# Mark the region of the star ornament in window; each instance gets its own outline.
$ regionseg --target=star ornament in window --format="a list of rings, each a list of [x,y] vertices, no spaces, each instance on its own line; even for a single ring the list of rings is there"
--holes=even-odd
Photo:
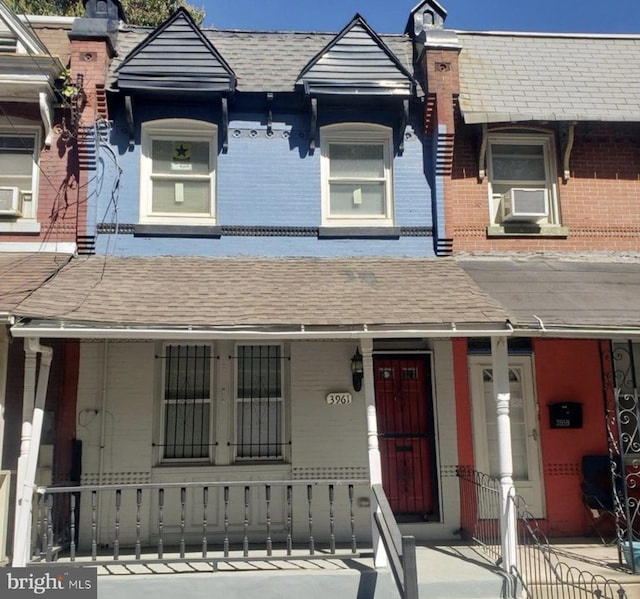
[[[173,161],[189,161],[191,157],[191,148],[190,143],[184,142],[173,142]]]

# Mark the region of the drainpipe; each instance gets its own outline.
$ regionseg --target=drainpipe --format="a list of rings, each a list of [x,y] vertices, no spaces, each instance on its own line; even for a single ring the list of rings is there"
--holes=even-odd
[[[381,456],[379,448],[377,418],[375,400],[375,385],[373,365],[373,341],[369,338],[364,338],[360,340],[363,365],[363,384],[365,395],[367,422],[368,460],[371,485],[377,484],[382,485],[382,477]],[[372,536],[372,544],[374,552],[374,568],[385,568],[388,564],[386,552],[375,521],[375,513],[381,511],[375,500],[371,502]]]
[[[107,383],[108,365],[108,349],[109,341],[105,339],[103,345],[103,363],[100,417],[101,417],[100,428],[99,462],[98,479],[98,486],[103,485],[105,452],[106,428]],[[101,535],[101,501],[102,493],[98,493],[97,500],[98,528],[97,539],[100,543]]]
[[[508,574],[512,574],[517,565],[517,542],[515,494],[513,479],[513,468],[510,417],[510,394],[507,337],[491,337],[491,343],[493,378],[493,388],[496,401],[499,471],[501,495],[501,516],[500,521],[502,552],[502,567]]]
[[[23,415],[20,455],[18,464],[16,508],[14,530],[13,567],[24,567],[29,558],[30,551],[32,507],[33,495],[44,415],[44,411],[53,349],[39,344],[39,338],[25,338],[25,381]],[[36,353],[41,353],[39,374],[36,387]],[[35,387],[35,403],[33,392]]]

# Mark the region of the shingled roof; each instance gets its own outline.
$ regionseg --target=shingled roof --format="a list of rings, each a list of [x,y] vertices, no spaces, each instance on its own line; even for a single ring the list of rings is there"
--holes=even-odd
[[[507,314],[472,282],[471,278],[451,259],[322,259],[301,258],[281,259],[158,257],[93,257],[75,259],[52,280],[30,295],[17,309],[17,315],[42,319],[139,326],[188,326],[293,325],[324,326],[475,323],[505,323]]]
[[[297,32],[269,32],[202,29],[202,32],[225,60],[237,77],[236,89],[240,92],[293,92],[299,75],[311,59],[315,56],[335,38],[335,33]],[[124,27],[119,31],[117,45],[118,55],[112,62],[110,69],[110,85],[113,89],[115,83],[115,71],[128,54],[154,30],[147,28],[139,28]],[[381,39],[410,73],[414,73],[414,67],[412,63],[412,43],[407,35],[380,35]]]
[[[25,299],[66,264],[70,261],[71,256],[51,253],[0,253],[0,312],[11,313],[19,303]]]
[[[530,121],[535,120],[570,121],[625,121],[640,122],[640,36],[602,36],[547,34],[516,34],[456,32],[462,47],[459,61],[460,77],[460,108],[466,123]]]
[[[512,322],[517,325],[539,329],[543,326],[596,327],[640,327],[640,259],[634,258],[613,260],[612,258],[583,256],[569,257],[545,257],[533,256],[482,258],[460,258],[460,264],[477,284],[505,307],[512,315]]]

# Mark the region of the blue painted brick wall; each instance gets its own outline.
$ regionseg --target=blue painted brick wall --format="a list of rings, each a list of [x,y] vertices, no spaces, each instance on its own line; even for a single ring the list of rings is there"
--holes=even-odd
[[[350,114],[336,110],[323,113],[318,125],[317,149],[309,154],[309,115],[305,113],[290,115],[274,114],[273,133],[268,137],[264,115],[247,113],[240,115],[231,112],[227,154],[219,153],[217,159],[217,225],[239,226],[317,227],[321,225],[320,151],[319,131],[321,126],[329,122],[364,120],[362,112]],[[128,234],[98,234],[96,251],[121,255],[302,256],[433,256],[433,239],[429,237],[401,237],[397,239],[319,239],[315,237],[296,237],[224,236],[220,239],[141,238]],[[117,165],[108,148],[98,148],[96,171],[89,184],[89,201],[99,222],[132,225],[138,222],[140,155],[140,128],[138,123],[134,148],[129,148],[124,112],[115,110],[110,147],[117,158]],[[418,118],[407,127],[404,154],[394,158],[394,195],[395,225],[399,227],[431,227],[433,210],[430,177],[427,171],[433,149],[432,140],[420,135]],[[137,107],[134,114],[137,123],[160,118],[185,117],[216,122],[217,111],[209,106],[192,106],[179,113],[169,104]],[[397,123],[397,116],[372,112],[368,120],[388,124]],[[116,197],[112,192],[118,179],[118,169],[122,169]]]

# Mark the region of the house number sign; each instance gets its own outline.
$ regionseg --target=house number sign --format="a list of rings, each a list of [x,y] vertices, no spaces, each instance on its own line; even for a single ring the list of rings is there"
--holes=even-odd
[[[335,392],[333,393],[329,393],[326,397],[327,404],[332,405],[346,405],[352,403],[352,394],[348,392]]]

